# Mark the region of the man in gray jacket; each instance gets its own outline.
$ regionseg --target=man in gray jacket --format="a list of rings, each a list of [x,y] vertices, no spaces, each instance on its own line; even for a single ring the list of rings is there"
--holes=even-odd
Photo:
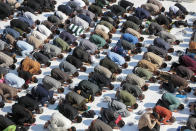
[[[169,44],[179,45],[180,43],[179,39],[178,41],[177,38],[176,39],[175,35],[173,35],[170,33],[166,31],[163,30],[158,33],[156,34],[161,38],[165,40],[165,41],[171,43]]]
[[[104,75],[106,78],[111,79],[112,77],[112,72],[108,69],[107,68],[100,65],[96,65],[98,66],[95,66],[94,71],[97,72],[98,72]]]
[[[141,88],[136,85],[133,85],[129,83],[125,83],[122,85],[122,89],[125,90],[131,94],[135,97],[139,99],[139,100],[143,100],[145,97],[143,93],[142,92]]]
[[[43,86],[45,89],[49,90],[53,90],[53,91],[57,90],[58,93],[63,93],[64,92],[64,88],[61,87],[61,82],[60,82],[55,79],[51,77],[46,75],[42,80]]]
[[[75,66],[65,60],[63,61],[59,64],[59,68],[63,71],[69,75],[72,75],[74,77],[78,77],[79,75],[79,74]]]
[[[146,91],[147,90],[149,85],[145,83],[145,80],[136,75],[132,73],[133,74],[128,74],[126,78],[126,82],[127,82],[133,85],[137,85],[139,87],[144,91]],[[121,87],[125,82],[124,80],[121,84]]]
[[[1,61],[0,67],[4,67],[8,68],[15,69],[16,66],[13,64],[16,62],[13,58],[2,52],[0,52],[0,63]]]
[[[63,55],[61,53],[62,50],[58,47],[54,45],[50,44],[45,44],[42,48],[42,53],[50,58],[50,59],[54,57],[57,57],[61,59],[63,58]]]
[[[48,128],[49,130],[50,131],[76,131],[76,128],[75,127],[71,127],[72,122],[67,118],[62,115],[61,113],[57,112],[56,112],[52,114],[51,119],[46,122],[44,126],[44,128]]]
[[[117,100],[113,99],[112,100],[109,96],[105,96],[107,97],[104,97],[104,101],[107,102],[108,102],[108,108],[112,109],[114,111],[118,114],[122,116],[122,117],[126,117],[130,116],[130,113],[127,109],[126,105],[123,103]]]

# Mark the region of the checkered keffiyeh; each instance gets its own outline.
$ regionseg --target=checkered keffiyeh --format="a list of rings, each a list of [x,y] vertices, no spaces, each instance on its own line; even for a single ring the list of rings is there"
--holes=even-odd
[[[75,36],[79,36],[83,34],[84,32],[84,28],[80,26],[74,25],[76,24],[71,24],[69,27],[69,28],[72,32],[72,34],[73,32]]]

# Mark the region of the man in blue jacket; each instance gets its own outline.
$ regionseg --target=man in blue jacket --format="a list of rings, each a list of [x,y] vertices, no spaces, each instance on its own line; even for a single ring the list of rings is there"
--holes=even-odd
[[[138,17],[140,19],[147,19],[151,21],[152,20],[150,12],[146,10],[143,8],[138,7],[137,9],[136,7],[135,14],[134,15]]]
[[[164,49],[168,51],[168,53],[170,53],[174,52],[174,50],[171,46],[171,45],[161,38],[157,38],[155,39],[154,39],[153,43],[154,45]]]
[[[38,100],[42,105],[46,107],[47,106],[46,102],[47,100],[50,104],[54,104],[55,103],[55,99],[53,98],[54,92],[55,91],[49,91],[42,87],[44,86],[41,84],[36,85],[38,86],[33,87],[31,91],[31,96],[32,94],[33,98]]]

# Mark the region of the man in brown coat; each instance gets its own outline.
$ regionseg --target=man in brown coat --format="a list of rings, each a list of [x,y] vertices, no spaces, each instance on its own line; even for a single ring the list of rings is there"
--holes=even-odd
[[[181,94],[189,93],[191,92],[191,88],[187,85],[189,84],[187,80],[175,74],[170,74],[166,72],[165,74],[165,72],[161,72],[158,79],[162,79],[163,83],[161,84],[160,88],[164,88],[165,89],[171,93],[173,93],[177,91]]]
[[[161,57],[151,52],[146,52],[145,54],[144,52],[143,59],[147,60],[152,63],[156,65],[157,65],[158,68],[165,68],[168,66],[166,65],[168,64],[164,63],[164,59]]]
[[[40,70],[41,66],[40,63],[31,59],[28,57],[26,57],[21,63],[21,69],[25,71],[30,72],[32,74],[36,75],[41,74],[41,68]]]
[[[17,92],[18,92],[16,88],[10,87],[9,85],[2,83],[0,83],[0,94],[5,102],[11,103],[13,101],[7,99],[15,99],[19,96],[17,96]]]
[[[35,49],[39,49],[43,44],[43,41],[40,40],[35,37],[36,36],[31,35],[27,37],[27,42],[32,45],[33,45]]]
[[[6,54],[2,52],[0,52],[0,63],[1,61],[0,67],[4,67],[8,68],[15,69],[16,66],[13,64],[17,61],[16,60]]]
[[[146,60],[143,59],[139,61],[137,65],[139,67],[141,67],[147,69],[152,72],[155,72],[157,70],[157,66],[154,64]]]

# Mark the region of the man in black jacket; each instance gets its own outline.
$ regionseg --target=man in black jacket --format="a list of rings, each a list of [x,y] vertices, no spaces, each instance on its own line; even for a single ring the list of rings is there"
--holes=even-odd
[[[77,109],[76,109],[72,106],[65,101],[67,100],[61,100],[59,103],[58,108],[59,112],[63,114],[64,116],[70,120],[75,123],[81,123],[82,119],[82,117],[80,117]]]
[[[102,90],[103,87],[107,87],[111,90],[115,87],[111,84],[111,80],[107,78],[102,74],[98,72],[91,72],[89,75],[89,81],[93,82],[94,83],[99,86],[100,89]]]
[[[30,110],[29,110],[23,106],[17,103],[13,105],[12,108],[12,113],[8,113],[8,118],[9,118],[15,122],[16,124],[21,125],[27,125],[32,124],[34,123],[36,119],[33,117],[35,117]]]

